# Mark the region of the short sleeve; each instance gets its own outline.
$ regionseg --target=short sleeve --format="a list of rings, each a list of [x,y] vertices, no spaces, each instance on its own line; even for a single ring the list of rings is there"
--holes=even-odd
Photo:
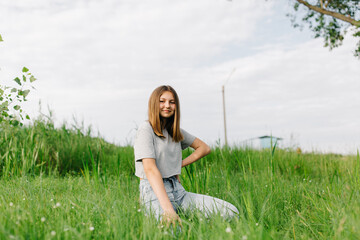
[[[192,135],[185,131],[186,130],[181,129],[181,133],[183,134],[184,138],[181,142],[181,146],[182,150],[183,150],[189,147],[194,141],[196,137]]]
[[[134,144],[134,149],[135,161],[142,161],[142,159],[147,158],[156,158],[155,150],[154,145],[154,136],[153,130],[150,124],[151,123],[145,122],[144,124],[140,125],[136,135],[136,138]]]

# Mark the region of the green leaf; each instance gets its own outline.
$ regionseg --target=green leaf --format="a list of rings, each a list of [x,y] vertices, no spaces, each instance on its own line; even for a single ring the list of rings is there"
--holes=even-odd
[[[33,75],[31,75],[30,80],[31,83],[37,80]]]
[[[11,91],[12,92],[17,92],[17,89],[16,88],[12,88]]]
[[[24,90],[23,93],[24,98],[27,98],[25,97],[29,94],[30,90]]]
[[[15,127],[19,125],[21,123],[17,120],[12,120],[14,121],[10,121],[11,125],[15,126]]]
[[[21,86],[21,82],[19,78],[17,77],[13,80]]]
[[[9,104],[8,101],[4,101],[6,102],[3,102],[0,106],[3,107],[8,107]]]
[[[2,96],[4,92],[4,90],[0,89],[0,96]]]
[[[13,108],[16,110],[19,110],[20,108],[20,106],[19,105],[15,105]]]
[[[24,73],[29,71],[29,69],[25,67],[23,67],[22,72],[24,72]]]
[[[23,82],[26,82],[26,77],[27,76],[23,75]]]
[[[0,42],[3,41],[1,34],[0,35]]]
[[[30,119],[29,115],[26,115],[26,119],[30,120]]]

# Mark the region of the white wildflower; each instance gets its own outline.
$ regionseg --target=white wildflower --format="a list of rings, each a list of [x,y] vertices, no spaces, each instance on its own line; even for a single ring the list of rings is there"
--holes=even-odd
[[[248,239],[246,235],[244,235],[243,237],[242,235],[242,240],[247,240]]]
[[[53,201],[53,199],[50,199],[50,201]]]
[[[94,229],[93,225],[92,227],[91,225],[89,228],[90,231],[93,231]]]
[[[227,227],[225,230],[225,232],[230,233],[232,231],[230,227]]]
[[[24,201],[27,199],[23,198],[23,202]]]
[[[9,205],[10,205],[11,208],[14,204],[12,202],[11,201]]]
[[[41,222],[45,222],[46,220],[46,218],[45,217],[41,217]]]
[[[54,236],[56,235],[56,232],[55,231],[51,231],[51,235]]]
[[[61,205],[58,201],[53,207],[54,209],[60,207]]]
[[[139,212],[141,212],[141,209],[136,210]]]

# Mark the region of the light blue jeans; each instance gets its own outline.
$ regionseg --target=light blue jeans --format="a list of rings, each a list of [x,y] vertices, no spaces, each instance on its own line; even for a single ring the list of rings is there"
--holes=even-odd
[[[176,178],[175,176],[171,176],[173,177],[163,179],[164,185],[169,199],[172,204],[175,211],[177,212],[181,209],[184,211],[197,209],[204,213],[207,218],[211,214],[219,214],[225,219],[230,219],[235,216],[238,216],[239,213],[237,208],[230,203],[220,199],[213,197],[205,195],[188,192],[186,191]],[[157,198],[148,180],[146,179],[141,180],[139,185],[140,193],[140,202],[146,212],[147,215],[153,214],[158,220],[162,217],[163,211]]]

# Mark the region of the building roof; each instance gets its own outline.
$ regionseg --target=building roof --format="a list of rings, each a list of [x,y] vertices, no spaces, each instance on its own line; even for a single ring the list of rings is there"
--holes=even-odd
[[[278,140],[283,140],[283,138],[276,137],[274,136],[269,136],[266,135],[258,137],[259,139],[270,138]]]

